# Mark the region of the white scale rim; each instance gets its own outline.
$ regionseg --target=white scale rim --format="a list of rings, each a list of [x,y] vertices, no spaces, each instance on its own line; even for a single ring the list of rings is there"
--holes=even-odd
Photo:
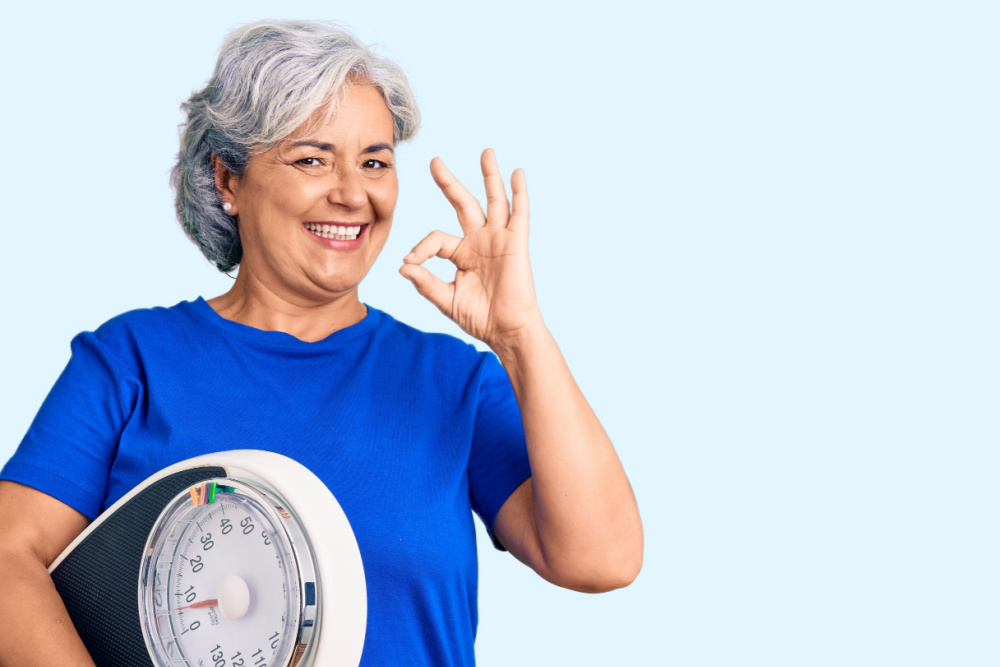
[[[104,512],[70,543],[48,569],[51,574],[66,557],[110,516],[150,485],[173,474],[200,467],[217,467],[226,470],[225,478],[248,485],[264,495],[268,495],[291,515],[285,526],[295,526],[291,533],[299,532],[311,549],[312,558],[297,558],[305,563],[310,561],[315,570],[317,611],[314,623],[303,635],[308,645],[292,655],[287,664],[302,667],[317,665],[324,667],[357,667],[361,658],[367,622],[367,600],[365,576],[359,548],[345,513],[328,488],[316,475],[289,457],[260,450],[232,450],[209,454],[182,461],[158,472],[141,483]],[[142,619],[142,574],[139,575],[136,612]],[[143,630],[148,649],[150,645],[148,633]],[[173,503],[169,503],[161,513],[161,518]],[[151,555],[147,552],[143,554],[144,563]],[[148,548],[152,534],[146,539]]]

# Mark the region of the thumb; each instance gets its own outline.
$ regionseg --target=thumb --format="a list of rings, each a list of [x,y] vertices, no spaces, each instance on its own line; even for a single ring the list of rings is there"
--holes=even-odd
[[[445,283],[426,268],[418,264],[404,264],[399,270],[400,274],[411,281],[418,292],[441,310],[445,315],[451,317],[450,313],[454,291],[454,283]]]

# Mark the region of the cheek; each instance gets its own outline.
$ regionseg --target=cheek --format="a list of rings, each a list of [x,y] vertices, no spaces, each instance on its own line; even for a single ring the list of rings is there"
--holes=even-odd
[[[398,185],[394,173],[391,179],[387,178],[382,182],[378,183],[376,187],[371,191],[370,198],[374,208],[377,218],[384,220],[391,220],[392,218],[398,195]]]
[[[251,191],[252,203],[257,210],[270,216],[285,214],[296,215],[308,209],[324,196],[325,188],[320,179],[294,178],[295,174],[270,171],[255,179],[246,190]]]
[[[298,216],[306,213],[314,208],[320,202],[324,201],[329,188],[318,179],[303,181],[290,181],[280,184],[276,184],[269,194],[269,198],[272,208],[289,215]]]

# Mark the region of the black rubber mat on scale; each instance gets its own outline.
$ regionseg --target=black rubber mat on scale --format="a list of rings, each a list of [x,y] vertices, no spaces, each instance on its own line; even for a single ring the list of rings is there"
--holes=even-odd
[[[56,587],[64,602],[76,629],[98,667],[139,667],[152,664],[142,634],[138,611],[138,584],[145,543],[157,517],[175,496],[187,488],[208,479],[227,476],[222,467],[200,467],[174,473],[152,484],[126,503],[85,538],[59,565],[51,574]]]

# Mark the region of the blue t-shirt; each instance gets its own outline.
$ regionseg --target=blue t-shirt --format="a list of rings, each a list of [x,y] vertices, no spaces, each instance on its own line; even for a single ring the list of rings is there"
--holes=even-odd
[[[472,509],[492,532],[495,516],[506,499],[530,474],[520,415],[508,377],[496,358],[450,336],[420,332],[371,307],[363,321],[310,344],[285,333],[264,331],[225,320],[201,298],[172,307],[131,311],[73,339],[71,358],[0,477],[33,487],[93,518],[153,473],[176,462],[206,453],[234,449],[264,449],[289,456],[312,470],[331,490],[349,518],[360,548],[368,587],[368,625],[361,665],[472,665],[477,619],[477,561]]]

